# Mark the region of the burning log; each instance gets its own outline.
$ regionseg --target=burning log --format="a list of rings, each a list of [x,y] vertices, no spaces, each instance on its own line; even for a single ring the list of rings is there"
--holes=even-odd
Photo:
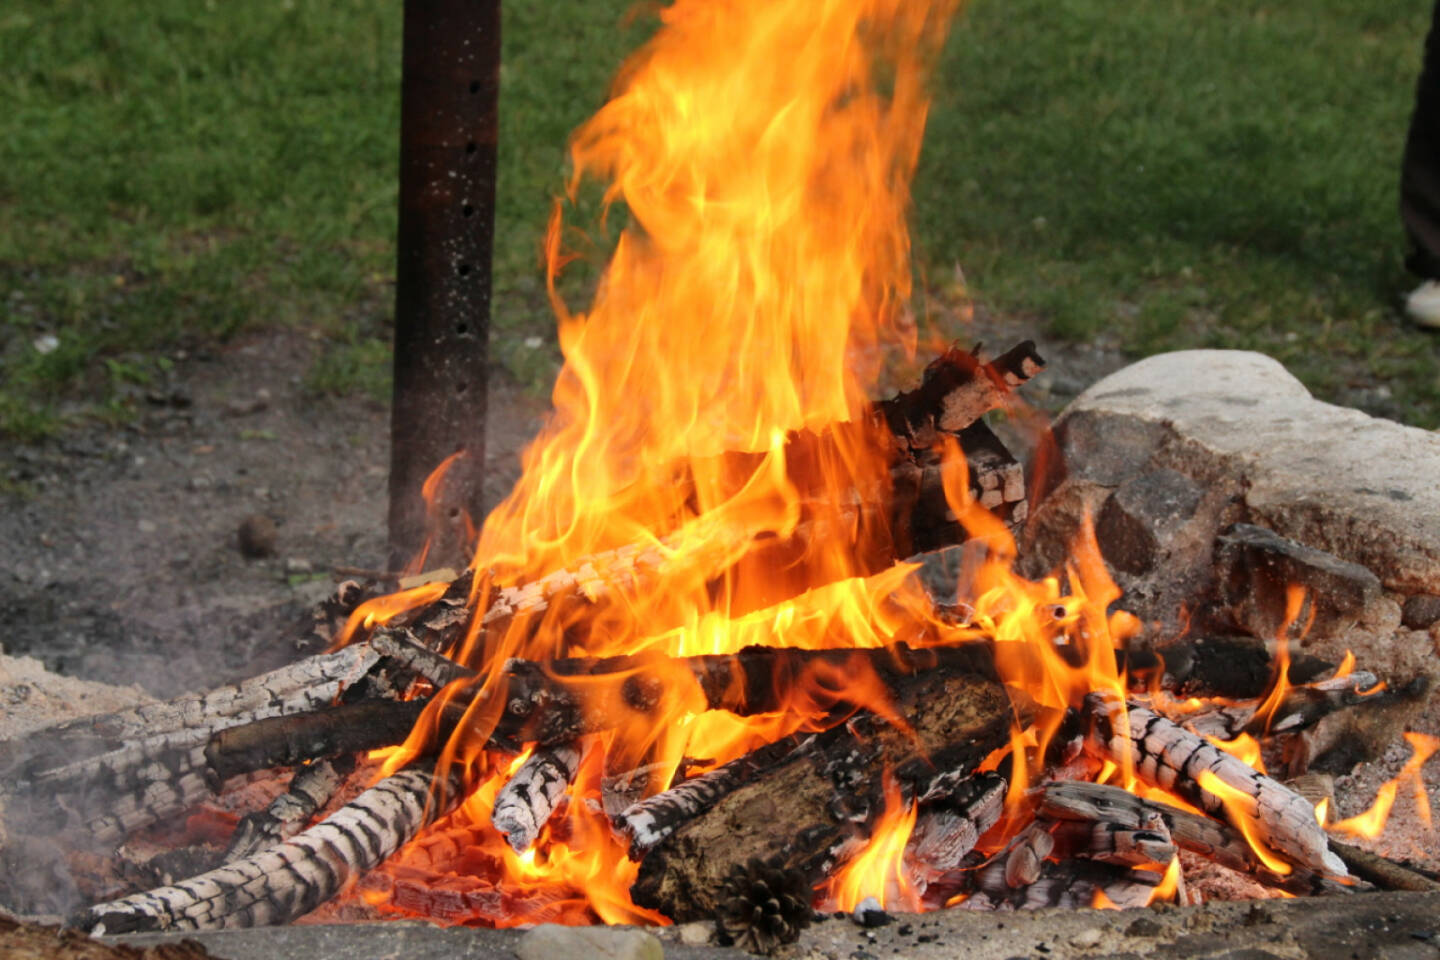
[[[206,780],[216,792],[225,779],[245,773],[282,766],[290,766],[322,758],[392,746],[404,741],[425,708],[427,701],[366,700],[297,714],[266,718],[214,732],[204,750]]]
[[[533,844],[564,793],[577,774],[583,751],[579,742],[537,747],[498,793],[492,811],[492,823],[516,852],[523,852]]]
[[[1334,877],[1348,876],[1344,863],[1328,849],[1327,839],[1310,806],[1302,797],[1194,734],[1144,708],[1127,705],[1112,694],[1097,692],[1086,695],[1085,706],[1090,721],[1086,747],[1123,765],[1132,764],[1137,774],[1148,782],[1177,793],[1181,797],[1222,818],[1310,870]]]
[[[442,792],[446,802],[437,802],[431,795],[434,779],[429,760],[386,778],[317,825],[269,849],[176,884],[91,907],[71,924],[96,935],[155,930],[211,929],[285,923],[304,915],[335,895],[350,879],[376,866],[459,799],[458,780]]]
[[[287,792],[279,796],[263,810],[248,814],[239,821],[223,858],[226,863],[247,858],[299,832],[336,791],[344,777],[354,770],[354,759],[348,757],[333,761],[323,760],[299,768],[293,776]]]
[[[918,814],[906,855],[914,864],[933,876],[960,868],[965,856],[973,850],[980,837],[998,821],[1003,811],[1004,798],[1009,783],[994,773],[982,773],[962,780],[952,792],[928,804],[923,796],[920,801],[925,806]]]
[[[721,799],[814,742],[814,736],[792,735],[773,742],[660,793],[634,803],[613,819],[613,827],[630,838],[630,857],[637,860],[682,825],[710,809]]]
[[[450,646],[464,626],[460,622],[454,630],[435,631],[430,640],[431,646],[424,645],[415,639],[415,631],[408,628],[394,629],[387,627],[375,632],[368,641],[370,646],[388,660],[399,665],[404,669],[426,680],[438,689],[455,680],[473,676],[473,671],[438,653],[436,649]]]
[[[1262,883],[1298,894],[1339,892],[1346,889],[1300,868],[1284,875],[1274,872],[1259,859],[1251,847],[1235,829],[1212,819],[1138,797],[1118,787],[1079,781],[1059,781],[1045,784],[1041,792],[1037,814],[1051,819],[1105,825],[1106,829],[1141,830],[1159,820],[1175,846],[1188,850],[1229,869],[1250,874]]]
[[[876,405],[894,436],[910,438],[914,447],[932,447],[939,432],[959,433],[977,421],[985,414],[1004,405],[1012,393],[1043,370],[1046,362],[1037,354],[1034,342],[1026,340],[990,362],[981,364],[975,352],[969,353],[953,348],[934,360],[925,370],[921,387]]]
[[[713,807],[679,827],[645,855],[631,893],[637,903],[657,908],[679,922],[732,912],[721,891],[729,877],[752,861],[799,872],[813,885],[845,850],[866,835],[884,807],[881,799],[884,771],[890,769],[903,794],[912,797],[934,777],[935,769],[972,769],[1006,738],[1012,709],[1001,685],[975,672],[951,668],[928,670],[892,687],[896,714],[905,718],[910,730],[904,732],[866,713],[817,736],[813,747],[793,753],[756,779],[721,798]]]
[[[913,554],[963,542],[967,535],[946,503],[942,480],[941,437],[953,438],[966,456],[972,497],[1014,526],[1024,521],[1027,509],[1024,476],[1020,465],[979,417],[997,407],[1045,365],[1029,340],[988,363],[955,348],[932,361],[919,388],[875,405],[869,417],[888,434],[890,463],[888,490],[854,490],[837,509],[834,491],[816,491],[811,506],[805,507],[808,465],[835,459],[837,439],[828,433],[797,432],[788,437],[786,457],[802,502],[802,520],[792,538],[755,547],[746,564],[756,569],[789,569],[802,560],[807,541],[851,535],[857,524],[890,530],[890,540],[872,556],[855,556],[858,573],[876,573]],[[533,630],[545,618],[561,617],[571,624],[571,641],[583,643],[585,624],[594,618],[569,615],[568,610],[597,610],[639,593],[668,560],[659,548],[638,544],[598,553],[570,569],[557,570],[539,578],[482,592],[481,628],[487,636],[502,635],[522,620]],[[409,660],[417,672],[447,676],[443,664],[431,661],[423,665],[404,646],[405,641],[433,651],[452,648],[463,635],[470,618],[466,600],[473,584],[474,571],[466,571],[436,604],[397,620],[378,633],[385,655]],[[737,453],[726,457],[739,476],[758,469],[764,455]],[[738,613],[789,597],[766,595],[730,612]],[[799,577],[796,592],[819,584]],[[838,424],[831,431],[854,431],[856,425]]]

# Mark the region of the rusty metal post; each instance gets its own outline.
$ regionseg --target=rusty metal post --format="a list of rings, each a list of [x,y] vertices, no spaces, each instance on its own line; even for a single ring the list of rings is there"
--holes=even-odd
[[[436,538],[426,567],[461,561],[465,516],[478,523],[482,515],[488,342],[494,215],[500,39],[500,0],[404,0],[399,209],[389,516],[390,566],[397,570],[416,555],[427,537],[427,511],[420,492],[425,478],[448,457],[459,452],[436,491],[428,526]]]

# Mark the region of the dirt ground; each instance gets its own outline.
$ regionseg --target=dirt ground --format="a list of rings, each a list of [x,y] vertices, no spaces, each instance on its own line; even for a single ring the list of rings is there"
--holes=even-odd
[[[255,674],[297,657],[309,609],[333,589],[336,566],[383,566],[388,466],[388,413],[367,399],[316,400],[300,384],[318,345],[299,333],[273,332],[230,342],[207,353],[177,354],[167,382],[147,388],[142,416],[122,429],[83,427],[50,444],[0,451],[0,475],[24,492],[6,496],[0,518],[0,643],[7,654],[35,656],[56,673],[119,684],[135,683],[164,698]],[[500,498],[518,474],[516,454],[538,427],[544,405],[503,382],[491,388],[487,502]],[[241,553],[236,531],[252,515],[268,516],[275,528],[273,555],[252,560]]]

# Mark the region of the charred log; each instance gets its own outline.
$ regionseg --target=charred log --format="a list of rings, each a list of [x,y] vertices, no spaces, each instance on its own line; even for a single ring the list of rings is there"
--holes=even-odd
[[[492,811],[492,823],[516,852],[523,852],[533,844],[564,793],[576,776],[583,753],[581,743],[569,743],[537,747],[498,793]]]
[[[293,776],[286,793],[279,796],[264,809],[241,817],[223,857],[224,862],[232,862],[250,857],[300,831],[335,792],[343,778],[353,771],[355,763],[351,756],[333,760],[323,760],[299,768]]]
[[[728,877],[752,860],[798,869],[814,882],[852,844],[863,840],[882,808],[883,771],[892,770],[903,795],[912,798],[933,778],[936,766],[971,770],[1006,737],[1012,711],[1000,684],[976,673],[953,669],[931,669],[893,687],[896,712],[911,725],[907,733],[865,713],[818,736],[812,748],[791,755],[755,780],[727,794],[707,811],[679,828],[645,855],[632,894],[637,903],[655,908],[680,921],[713,916],[723,907],[718,894]]]
[[[763,746],[743,756],[632,805],[614,818],[613,827],[630,837],[630,857],[639,860],[645,852],[670,835],[681,825],[710,809],[722,798],[788,758],[798,750],[815,741],[813,736],[792,735]]]
[[[1112,694],[1098,692],[1087,695],[1085,705],[1090,725],[1086,740],[1087,748],[1120,764],[1132,764],[1141,779],[1174,792],[1208,812],[1252,831],[1266,844],[1313,872],[1339,877],[1348,875],[1343,862],[1329,851],[1325,835],[1315,818],[1313,809],[1302,797],[1194,734],[1142,707],[1127,705]],[[1228,804],[1216,790],[1224,788],[1243,798]],[[1207,773],[1218,779],[1213,790],[1203,782]]]
[[[450,784],[441,803],[431,796],[434,779],[429,761],[381,781],[321,823],[272,848],[177,884],[92,907],[72,923],[94,934],[179,929],[211,929],[279,924],[294,920],[330,899],[353,877],[376,866],[459,798],[458,783]]]
[[[395,745],[405,740],[426,706],[425,701],[407,701],[371,700],[302,713],[264,719],[218,731],[211,735],[204,751],[206,781],[217,791],[223,781],[239,774],[282,766],[290,766],[322,758],[371,750]]]

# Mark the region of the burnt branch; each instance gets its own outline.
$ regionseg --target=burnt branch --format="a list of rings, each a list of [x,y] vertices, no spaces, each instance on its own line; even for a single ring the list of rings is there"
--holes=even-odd
[[[1096,755],[1131,765],[1143,780],[1171,791],[1211,814],[1253,831],[1263,843],[1313,872],[1340,878],[1348,876],[1344,863],[1328,849],[1327,838],[1316,820],[1312,806],[1295,792],[1192,733],[1143,707],[1127,705],[1115,695],[1097,691],[1084,698],[1089,727],[1085,746]],[[1217,778],[1216,788],[1234,792],[1236,799],[1227,804],[1218,793],[1201,783],[1207,773]]]
[[[279,796],[264,809],[245,815],[237,825],[223,859],[226,863],[248,858],[298,832],[305,827],[318,810],[326,804],[344,778],[354,769],[355,763],[351,756],[332,760],[322,760],[299,768],[292,777],[287,792]]]
[[[533,844],[579,770],[583,750],[578,742],[537,747],[498,793],[492,811],[492,823],[516,852],[523,852]]]
[[[262,719],[218,731],[211,736],[203,751],[207,781],[217,791],[223,781],[240,774],[282,766],[290,766],[322,758],[371,750],[395,745],[405,740],[426,706],[426,701],[367,700],[303,713]]]
[[[449,785],[444,802],[436,802],[431,795],[434,778],[428,761],[381,781],[322,822],[272,848],[176,884],[91,907],[72,924],[96,935],[155,930],[193,930],[283,924],[303,916],[338,893],[353,878],[377,865],[462,797],[456,782]]]

